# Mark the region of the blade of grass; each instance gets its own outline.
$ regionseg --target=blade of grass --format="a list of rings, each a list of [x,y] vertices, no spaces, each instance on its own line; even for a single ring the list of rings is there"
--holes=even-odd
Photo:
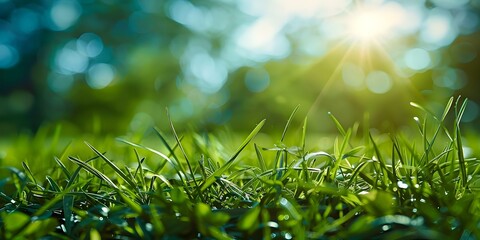
[[[79,159],[70,156],[68,159],[73,162],[80,166],[86,170],[91,173],[95,176],[106,182],[112,187],[115,189],[118,189],[118,187],[112,180],[102,173],[93,167],[84,162]]]
[[[65,229],[67,234],[70,235],[73,227],[74,225],[74,216],[72,212],[74,205],[75,196],[73,195],[65,195],[63,198],[63,213],[65,220]]]
[[[138,166],[135,172],[134,177],[135,178],[138,172],[141,183],[141,187],[142,185],[144,192],[146,189],[145,175],[144,171],[143,166],[142,166],[145,159],[146,158],[142,158],[140,159],[139,155],[136,149],[134,149],[134,152],[137,160]]]
[[[26,172],[28,177],[29,177],[31,181],[37,185],[38,183],[34,176],[34,175],[31,170],[27,163],[26,162],[22,162],[22,166]]]
[[[460,96],[457,100],[457,103],[455,107],[456,109],[456,115],[455,119],[456,123],[455,128],[456,132],[456,136],[457,150],[459,162],[459,166],[461,174],[462,184],[462,188],[466,188],[467,184],[467,172],[464,155],[463,148],[462,138],[460,128],[460,123],[463,115],[466,108],[467,103],[467,99],[464,99],[464,100],[460,108],[457,111],[458,101],[460,100]]]
[[[259,162],[260,169],[262,172],[266,171],[267,168],[263,157],[257,144],[254,144],[254,146],[258,162]]]
[[[66,186],[66,188],[67,188],[72,185],[75,180],[78,177],[80,170],[83,168],[80,166],[79,165],[72,175],[68,180],[68,182]],[[89,163],[89,162],[99,158],[98,156],[95,156],[85,161],[85,163]]]
[[[240,146],[230,158],[223,166],[219,168],[206,179],[203,183],[201,187],[201,191],[203,191],[213,184],[216,180],[217,179],[215,178],[220,176],[231,167],[237,158],[238,156],[243,150],[257,134],[260,131],[264,124],[266,120],[264,119],[258,124],[257,125]]]
[[[172,148],[168,143],[161,133],[157,128],[154,128],[155,132],[162,142],[165,147],[166,147],[170,154],[180,167],[180,170],[184,172],[184,170],[181,165],[178,159],[178,158],[175,153],[175,149],[178,147],[178,143]],[[183,137],[182,135],[180,138],[180,142],[182,141]]]
[[[302,128],[301,143],[301,148],[303,152],[304,153],[305,153],[306,141],[306,137],[307,121],[307,117],[305,117]]]
[[[68,180],[71,176],[71,174],[61,160],[56,157],[54,157],[54,158],[56,162],[60,167],[63,173],[66,175],[66,176]]]
[[[51,176],[46,176],[46,179],[51,187],[52,187],[53,190],[57,192],[61,192],[61,188],[60,187],[55,180],[50,177]]]
[[[376,154],[379,163],[385,174],[384,176],[388,177],[388,178],[392,183],[396,183],[393,174],[388,169],[385,162],[379,149],[371,134],[370,133],[370,138],[371,142]],[[387,183],[386,179],[384,179],[383,183],[387,184]]]
[[[114,170],[126,183],[130,185],[131,188],[137,190],[138,192],[138,187],[136,183],[129,177],[118,167],[110,160],[103,154],[100,152],[87,142],[84,143],[90,148]]]
[[[357,177],[357,175],[361,172],[363,168],[365,168],[367,163],[371,163],[373,161],[361,161],[365,158],[364,157],[363,155],[362,157],[359,162],[360,162],[356,167],[353,172],[347,184],[346,185],[347,190],[353,183]]]
[[[177,143],[180,149],[187,164],[191,177],[193,181],[199,197],[203,200],[203,196],[199,188],[199,185],[195,177],[195,174],[192,168],[190,161],[182,144],[181,143],[179,138],[175,129],[169,113],[167,108],[167,115],[172,132]],[[187,174],[185,173],[184,173],[185,175]]]
[[[346,133],[343,127],[334,115],[330,112],[328,112],[328,114],[330,117],[334,122],[338,130],[341,134],[343,136],[347,135],[346,134]]]
[[[141,145],[128,141],[123,139],[117,138],[117,141],[119,141],[129,145],[147,150],[159,156],[168,162],[174,169],[179,177],[179,178],[186,186],[186,183],[182,175],[185,172],[182,167],[181,164],[177,164],[164,154],[154,149]]]
[[[428,142],[426,139],[426,121],[423,130],[425,134],[424,135],[424,140],[426,144],[428,144],[426,149],[420,160],[422,162],[426,159],[428,165],[428,156],[429,154],[432,150],[434,144],[440,131],[440,130],[444,128],[443,124],[446,117],[451,108],[453,101],[453,97],[451,97],[448,102],[445,108],[441,118],[437,126],[434,134],[432,138]],[[449,136],[448,131],[446,131],[448,136]],[[436,117],[432,115],[435,119],[437,119]],[[432,113],[430,112],[426,112],[430,114]]]
[[[282,133],[282,135],[280,141],[281,142],[283,142],[286,135],[286,133],[292,121],[294,116],[298,110],[300,106],[301,105],[297,105],[294,109],[287,121],[287,122]]]

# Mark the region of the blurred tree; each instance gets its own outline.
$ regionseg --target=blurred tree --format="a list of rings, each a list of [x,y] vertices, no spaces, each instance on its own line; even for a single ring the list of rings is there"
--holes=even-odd
[[[412,116],[407,102],[416,101],[427,103],[438,112],[446,98],[454,94],[462,94],[474,100],[466,111],[465,122],[479,123],[478,67],[480,1],[433,0],[429,1],[365,1],[337,0],[300,1],[278,0],[264,1],[244,0],[200,1],[170,0],[166,1],[146,0],[117,1],[109,0],[47,0],[36,2],[15,0],[0,0],[0,132],[13,134],[22,129],[34,130],[44,122],[67,121],[74,131],[90,131],[99,120],[104,132],[120,133],[137,128],[143,124],[155,124],[165,120],[165,107],[169,108],[174,121],[181,126],[192,122],[199,127],[208,129],[225,124],[232,124],[236,130],[243,130],[261,118],[267,117],[273,126],[282,125],[296,104],[302,104],[301,115],[312,115],[322,124],[312,123],[314,129],[329,130],[326,112],[330,111],[347,123],[362,119],[365,112],[370,112],[373,126],[384,128],[399,126]]]

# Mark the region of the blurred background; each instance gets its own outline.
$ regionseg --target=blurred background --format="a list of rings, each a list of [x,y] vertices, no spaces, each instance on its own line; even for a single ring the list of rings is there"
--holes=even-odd
[[[20,132],[35,132],[41,125],[61,123],[68,132],[76,133],[96,131],[112,134],[120,134],[167,123],[166,107],[178,128],[191,126],[207,130],[227,126],[236,131],[249,130],[263,118],[267,118],[267,130],[280,131],[294,108],[300,104],[298,122],[305,116],[309,116],[311,130],[332,131],[334,127],[326,112],[331,112],[345,125],[362,120],[368,111],[371,126],[381,129],[395,128],[411,121],[416,113],[408,103],[414,101],[424,104],[433,111],[440,112],[450,96],[461,95],[470,99],[463,121],[468,126],[475,127],[479,122],[480,61],[478,55],[480,48],[480,0],[404,0],[400,1],[306,0],[131,0],[127,1],[109,0],[0,0],[0,135],[13,137]]]

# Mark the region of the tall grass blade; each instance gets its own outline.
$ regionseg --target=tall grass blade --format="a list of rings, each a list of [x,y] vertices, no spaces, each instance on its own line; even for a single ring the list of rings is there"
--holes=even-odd
[[[341,134],[343,136],[347,135],[346,134],[346,132],[343,127],[334,115],[330,112],[328,112],[328,114],[330,117],[334,122],[338,130]]]
[[[452,96],[447,103],[441,118],[440,120],[442,123],[445,119],[447,115],[451,108],[454,98]]]
[[[143,167],[143,163],[145,159],[146,158],[141,158],[140,160],[140,157],[136,149],[134,149],[135,157],[136,155],[137,163],[138,165],[134,175],[134,179],[138,173],[139,174],[139,178],[141,183],[141,185],[143,188],[143,190],[147,190],[145,188],[146,184],[145,179],[145,175]]]
[[[178,143],[172,148],[168,143],[162,133],[156,128],[154,128],[156,134],[160,139],[165,147],[166,147],[170,154],[174,159],[177,163],[178,165],[182,165],[181,164],[178,159],[178,158],[175,153],[175,149],[178,147]],[[181,142],[183,138],[181,135],[179,143],[180,142]],[[181,168],[180,170],[184,172],[183,168],[182,170]]]
[[[263,172],[265,172],[267,168],[263,157],[257,144],[254,144],[254,146],[258,162],[259,162],[260,170]]]
[[[464,155],[463,148],[462,138],[460,128],[460,123],[463,115],[466,108],[467,103],[467,99],[465,99],[459,109],[456,109],[456,120],[455,118],[456,124],[455,128],[456,134],[456,140],[457,150],[459,162],[459,166],[461,175],[462,183],[462,188],[466,188],[467,184],[467,172]],[[456,108],[457,108],[459,99],[461,98],[458,98]]]
[[[70,235],[73,227],[74,225],[74,216],[72,210],[74,206],[74,204],[75,196],[71,195],[65,195],[63,198],[63,213],[65,220],[65,229],[67,234]]]
[[[56,162],[60,167],[61,169],[68,179],[71,177],[71,173],[69,171],[60,159],[56,157],[54,157],[54,158]]]
[[[307,119],[308,121],[307,117],[305,117],[302,128],[301,143],[301,148],[303,152],[304,153],[305,153],[306,141],[306,135],[307,123]]]
[[[123,139],[117,138],[117,140],[124,143],[129,145],[147,150],[161,157],[162,158],[172,166],[175,170],[181,181],[185,183],[186,184],[182,175],[185,172],[182,167],[181,164],[178,164],[171,160],[169,157],[162,153],[154,149],[141,145],[128,141]]]
[[[55,180],[50,177],[51,176],[46,176],[46,179],[47,181],[54,191],[58,192],[62,191],[60,187]]]
[[[395,178],[392,173],[392,172],[389,171],[384,160],[380,151],[378,147],[371,134],[370,135],[370,139],[372,144],[375,151],[375,153],[378,159],[378,161],[385,174],[392,183],[397,183],[395,182]],[[382,181],[386,184],[388,182],[386,181]]]
[[[84,162],[79,159],[70,156],[68,159],[83,168],[87,171],[93,174],[93,175],[106,182],[112,187],[115,189],[118,189],[118,186],[109,178],[104,174],[99,171],[93,167]]]
[[[438,120],[438,119],[435,114],[431,111],[425,108],[419,104],[414,102],[410,102],[410,105],[421,110],[426,113],[427,113],[437,120]]]
[[[70,187],[74,182],[78,176],[82,167],[80,166],[79,165],[68,180],[68,184],[67,182],[66,188]],[[97,156],[95,156],[85,161],[85,163],[87,163],[94,160],[100,158]],[[71,162],[70,157],[68,157],[68,158]]]
[[[220,176],[231,167],[238,156],[243,150],[257,134],[260,131],[264,124],[266,120],[264,119],[258,124],[257,125],[247,137],[244,141],[230,158],[223,166],[219,168],[206,179],[203,183],[201,187],[201,191],[203,191],[213,184],[216,180],[216,178]]]
[[[286,133],[292,121],[295,114],[298,110],[300,106],[301,105],[297,105],[294,109],[290,116],[289,117],[282,133],[281,139],[280,142],[283,142],[286,135]]]
[[[167,110],[167,114],[169,121],[170,126],[175,139],[180,149],[187,164],[191,177],[198,192],[200,198],[204,199],[203,198],[201,194],[199,189],[199,185],[195,177],[195,174],[192,168],[190,161],[182,144],[181,143],[169,114],[168,109]]]
[[[22,166],[26,172],[27,174],[27,175],[33,183],[38,184],[37,180],[35,179],[34,175],[31,170],[27,163],[26,162],[22,162]]]
[[[103,154],[100,152],[87,142],[84,143],[90,148],[114,170],[126,183],[130,185],[131,188],[137,190],[138,192],[138,187],[136,183],[129,177],[118,167],[110,160]]]

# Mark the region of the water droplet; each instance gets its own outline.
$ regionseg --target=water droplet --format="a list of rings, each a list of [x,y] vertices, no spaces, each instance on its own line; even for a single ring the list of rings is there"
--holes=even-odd
[[[110,209],[106,207],[102,207],[101,210],[106,213],[108,213]]]
[[[383,231],[388,231],[391,227],[388,225],[383,225],[382,228]]]
[[[399,188],[406,189],[408,188],[408,184],[405,183],[401,181],[398,181],[397,184]]]
[[[150,223],[146,223],[145,225],[145,229],[150,232],[153,230],[153,225]]]

